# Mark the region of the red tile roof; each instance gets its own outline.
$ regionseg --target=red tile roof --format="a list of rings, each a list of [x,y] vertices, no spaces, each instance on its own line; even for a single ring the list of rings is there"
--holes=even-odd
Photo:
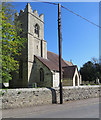
[[[41,62],[47,66],[50,70],[54,70],[59,71],[59,56],[56,54],[49,51],[47,53],[47,59],[41,58],[43,57],[36,56]],[[68,63],[67,65],[63,59],[61,59],[62,67],[68,66]]]
[[[78,67],[76,66],[69,66],[61,68],[64,70],[63,73],[63,77],[64,79],[67,78],[65,79],[70,78],[72,79],[74,75],[75,71],[75,69]]]
[[[67,65],[68,63],[68,66],[73,66],[73,63],[68,61],[64,60]]]
[[[47,59],[41,58],[43,57],[36,56],[34,56],[38,58],[36,59],[38,59],[51,70],[59,71],[59,56],[56,54],[49,51],[47,53]],[[62,67],[63,74],[63,78],[73,78],[74,72],[75,72],[75,68],[77,68],[77,66],[74,66],[71,62],[70,64],[70,61],[68,65],[68,61],[63,61],[65,60],[61,59]]]

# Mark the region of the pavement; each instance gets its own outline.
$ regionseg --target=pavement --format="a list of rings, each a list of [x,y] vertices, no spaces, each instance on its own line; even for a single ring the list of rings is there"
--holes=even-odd
[[[47,105],[35,106],[23,108],[10,109],[4,110],[2,112],[2,118],[99,118],[99,104],[101,107],[99,100],[99,98],[90,98],[88,99],[72,101],[69,101],[62,104],[51,104]]]

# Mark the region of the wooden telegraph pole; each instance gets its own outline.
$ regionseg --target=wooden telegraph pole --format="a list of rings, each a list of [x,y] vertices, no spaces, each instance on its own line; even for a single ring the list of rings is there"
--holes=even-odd
[[[62,78],[61,80],[62,76],[61,65],[61,6],[59,2],[58,7],[58,31],[59,45],[59,74],[60,88],[60,104],[63,104],[63,99],[62,86]]]

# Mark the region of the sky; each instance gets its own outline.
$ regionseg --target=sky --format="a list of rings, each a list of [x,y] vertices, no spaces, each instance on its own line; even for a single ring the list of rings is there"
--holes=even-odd
[[[61,22],[62,40],[62,58],[68,61],[72,61],[74,65],[77,65],[79,69],[81,67],[85,64],[85,63],[93,58],[93,57],[98,58],[99,58],[99,28],[95,26],[81,18],[62,8],[61,9]],[[32,6],[33,11],[36,9],[38,13],[39,14],[43,13],[44,15],[44,23],[45,21],[44,28],[44,38],[47,42],[47,47],[48,51],[54,52],[54,53],[58,54],[58,12],[58,6],[44,3],[38,2],[30,2],[31,8]],[[82,16],[91,21],[99,25],[99,3],[97,2],[60,2],[60,4],[66,7]],[[25,2],[16,2],[12,3],[19,13],[20,11],[20,9],[24,9],[27,3]]]

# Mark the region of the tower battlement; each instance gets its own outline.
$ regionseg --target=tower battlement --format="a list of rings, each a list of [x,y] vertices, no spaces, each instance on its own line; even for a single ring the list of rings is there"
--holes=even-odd
[[[34,10],[34,12],[30,5],[28,2],[24,10],[22,9],[21,8],[20,13],[16,12],[15,14],[15,18],[21,17],[25,14],[27,13],[31,14],[36,17],[42,21],[44,21],[44,17],[43,13],[39,15],[37,11],[38,10]]]

